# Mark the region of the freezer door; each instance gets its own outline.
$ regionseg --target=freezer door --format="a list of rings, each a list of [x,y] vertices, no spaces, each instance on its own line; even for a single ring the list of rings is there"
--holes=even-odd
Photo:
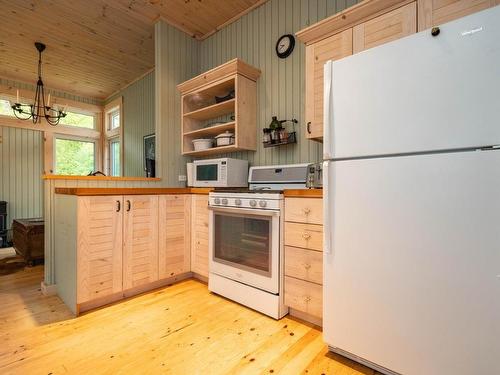
[[[500,151],[477,151],[446,154],[334,162],[328,165],[326,221],[325,233],[329,233],[324,254],[324,295],[323,328],[325,341],[330,345],[401,374],[410,375],[441,375],[500,374],[500,189]]]
[[[429,30],[365,51],[332,63],[331,78],[330,102],[325,102],[325,108],[329,109],[329,119],[324,122],[328,136],[324,149],[325,159],[394,154],[439,150],[455,149],[500,144],[499,110],[500,106],[500,5],[441,26],[441,33],[434,38]]]

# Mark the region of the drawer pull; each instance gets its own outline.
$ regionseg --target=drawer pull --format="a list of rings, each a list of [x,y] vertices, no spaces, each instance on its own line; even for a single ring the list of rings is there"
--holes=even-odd
[[[311,297],[309,296],[305,296],[304,298],[304,302],[307,303],[309,303],[311,301]]]
[[[306,263],[304,264],[303,265],[306,270],[309,270],[311,268],[311,264]]]
[[[302,210],[305,215],[307,215],[311,212],[310,208],[303,208]]]
[[[312,236],[308,233],[303,233],[302,236],[305,240],[307,240]]]

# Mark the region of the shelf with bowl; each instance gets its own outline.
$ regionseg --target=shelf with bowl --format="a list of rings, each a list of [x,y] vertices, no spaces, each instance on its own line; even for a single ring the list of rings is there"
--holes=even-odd
[[[235,59],[178,85],[182,100],[182,127],[181,131],[182,137],[182,155],[198,156],[234,152],[244,150],[256,150],[257,143],[256,130],[257,115],[256,110],[257,97],[256,82],[260,75],[260,70],[247,64],[239,59]],[[193,140],[200,139],[214,139],[217,135],[227,132],[234,133],[234,144],[200,150],[194,150]],[[211,122],[215,124],[211,126],[206,125]]]
[[[227,146],[222,146],[216,147],[216,146],[209,149],[197,151],[190,151],[184,152],[184,155],[193,156],[204,156],[218,154],[229,153],[234,152],[241,151],[241,149],[237,147],[235,146],[237,145],[229,145]]]

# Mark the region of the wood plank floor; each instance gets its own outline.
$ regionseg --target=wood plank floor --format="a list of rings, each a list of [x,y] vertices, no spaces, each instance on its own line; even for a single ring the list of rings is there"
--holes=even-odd
[[[206,285],[194,280],[188,280],[74,318],[58,297],[44,297],[40,291],[40,282],[43,277],[43,268],[40,266],[0,277],[0,374],[237,374],[328,374],[351,375],[357,374],[374,375],[375,371],[328,352],[318,329],[288,317],[277,321],[208,292]]]

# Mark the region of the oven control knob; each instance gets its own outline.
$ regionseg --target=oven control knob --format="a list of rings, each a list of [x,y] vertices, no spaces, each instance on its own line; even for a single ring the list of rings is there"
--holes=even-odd
[[[260,201],[259,202],[259,206],[263,208],[266,207],[267,203],[267,202],[262,200]]]
[[[235,204],[239,206],[239,205],[243,204],[242,203],[241,199],[235,199]]]
[[[215,198],[214,201],[215,204],[220,204],[220,198]]]
[[[228,203],[228,199],[224,198],[222,200],[222,204],[225,205],[229,204]]]
[[[256,207],[257,203],[257,201],[255,200],[250,200],[249,204],[250,204],[251,207]]]

